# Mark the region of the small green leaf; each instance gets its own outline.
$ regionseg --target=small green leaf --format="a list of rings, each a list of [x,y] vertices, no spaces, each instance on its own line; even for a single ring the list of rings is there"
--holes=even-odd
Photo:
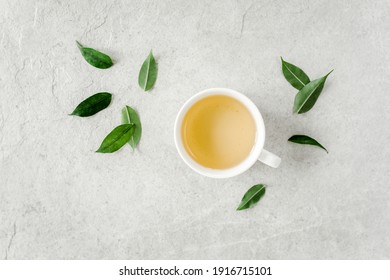
[[[73,115],[82,117],[86,117],[91,116],[108,107],[111,102],[112,96],[113,95],[107,92],[100,92],[89,97],[80,103],[74,110],[70,115]]]
[[[137,146],[139,144],[142,132],[142,128],[140,120],[138,115],[136,111],[132,108],[128,106],[125,106],[122,110],[122,123],[125,124],[134,124],[135,126],[134,134],[128,142],[133,149],[134,150]]]
[[[294,143],[301,144],[312,145],[317,146],[323,149],[324,150],[328,153],[327,149],[319,143],[319,142],[312,138],[308,136],[304,135],[294,135],[287,140]]]
[[[261,198],[265,193],[266,189],[266,185],[262,184],[257,184],[252,187],[247,191],[243,197],[241,202],[237,209],[236,208],[237,211],[247,209],[252,207],[256,205]]]
[[[88,48],[83,46],[82,44],[77,41],[76,42],[82,55],[87,62],[91,65],[97,68],[104,69],[110,68],[113,64],[111,58],[107,55],[92,48]]]
[[[304,86],[310,82],[310,80],[306,73],[301,69],[298,67],[283,60],[282,56],[281,58],[282,64],[282,71],[287,81],[295,88],[299,90],[301,90]]]
[[[113,129],[105,138],[96,152],[103,153],[112,153],[118,150],[128,142],[132,136],[134,132],[135,127],[134,124],[122,124]]]
[[[140,70],[138,80],[139,86],[145,91],[149,91],[154,85],[156,81],[157,77],[157,65],[153,56],[152,52],[151,50],[147,58],[144,62]]]
[[[295,98],[294,103],[293,112],[299,114],[304,113],[308,111],[313,107],[322,91],[323,88],[326,80],[328,76],[333,70],[323,77],[316,80],[312,81],[303,87],[297,94]]]

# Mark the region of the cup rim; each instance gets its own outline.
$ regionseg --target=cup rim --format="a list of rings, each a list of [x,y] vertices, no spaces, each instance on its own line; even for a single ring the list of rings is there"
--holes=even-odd
[[[187,165],[196,172],[202,175],[213,178],[227,178],[239,175],[249,169],[258,159],[263,148],[265,139],[265,128],[263,119],[259,110],[255,104],[245,95],[237,91],[226,88],[210,88],[197,93],[188,99],[182,106],[177,115],[174,126],[174,139],[177,150],[180,156]],[[251,151],[245,160],[230,168],[224,169],[214,169],[203,166],[196,162],[186,151],[182,141],[181,130],[184,117],[188,110],[198,101],[211,95],[223,95],[232,97],[241,102],[250,112],[255,122],[256,128],[256,137],[254,145]]]

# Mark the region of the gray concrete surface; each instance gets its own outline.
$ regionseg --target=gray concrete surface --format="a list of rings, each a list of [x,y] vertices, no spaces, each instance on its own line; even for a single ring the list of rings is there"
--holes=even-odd
[[[8,259],[365,259],[386,259],[390,258],[390,12],[389,1],[71,1],[12,1],[0,0],[0,257]],[[194,173],[179,158],[173,142],[173,125],[176,114],[183,103],[196,92],[211,87],[229,87],[247,94],[259,107],[264,117],[267,130],[265,147],[283,158],[280,169],[273,169],[259,163],[237,178],[219,180],[206,178]],[[292,115],[292,108],[295,91],[283,78],[279,56],[300,66],[314,79],[334,69],[314,109],[303,115]],[[133,153],[128,146],[114,154],[94,154],[107,132],[120,123],[120,110],[126,103],[139,111],[144,131],[139,150]],[[109,108],[90,118],[76,118],[68,115],[81,100],[99,91],[110,91],[115,95]],[[151,48],[154,52],[159,65],[158,82],[151,93],[142,93],[137,84],[138,70]],[[80,55],[75,43],[76,38],[86,45],[103,50],[115,59],[115,66],[107,70],[99,70],[89,66]],[[234,211],[245,191],[257,182],[269,184],[266,195],[258,206],[246,212]],[[329,154],[319,149],[287,143],[292,134],[309,134],[328,148]]]

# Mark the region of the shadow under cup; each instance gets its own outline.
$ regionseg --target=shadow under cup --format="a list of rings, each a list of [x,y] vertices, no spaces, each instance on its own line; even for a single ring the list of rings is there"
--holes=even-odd
[[[253,102],[244,95],[236,91],[223,88],[207,89],[199,93],[190,98],[182,107],[176,119],[174,131],[175,144],[182,159],[195,171],[206,176],[216,178],[226,178],[235,176],[247,170],[256,162],[260,155],[264,144],[265,134],[264,123],[261,114]]]

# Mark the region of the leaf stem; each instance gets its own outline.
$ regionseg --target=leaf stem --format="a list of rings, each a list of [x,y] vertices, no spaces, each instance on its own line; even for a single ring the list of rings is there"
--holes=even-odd
[[[84,47],[81,43],[76,40],[76,43],[79,49],[84,48]]]

